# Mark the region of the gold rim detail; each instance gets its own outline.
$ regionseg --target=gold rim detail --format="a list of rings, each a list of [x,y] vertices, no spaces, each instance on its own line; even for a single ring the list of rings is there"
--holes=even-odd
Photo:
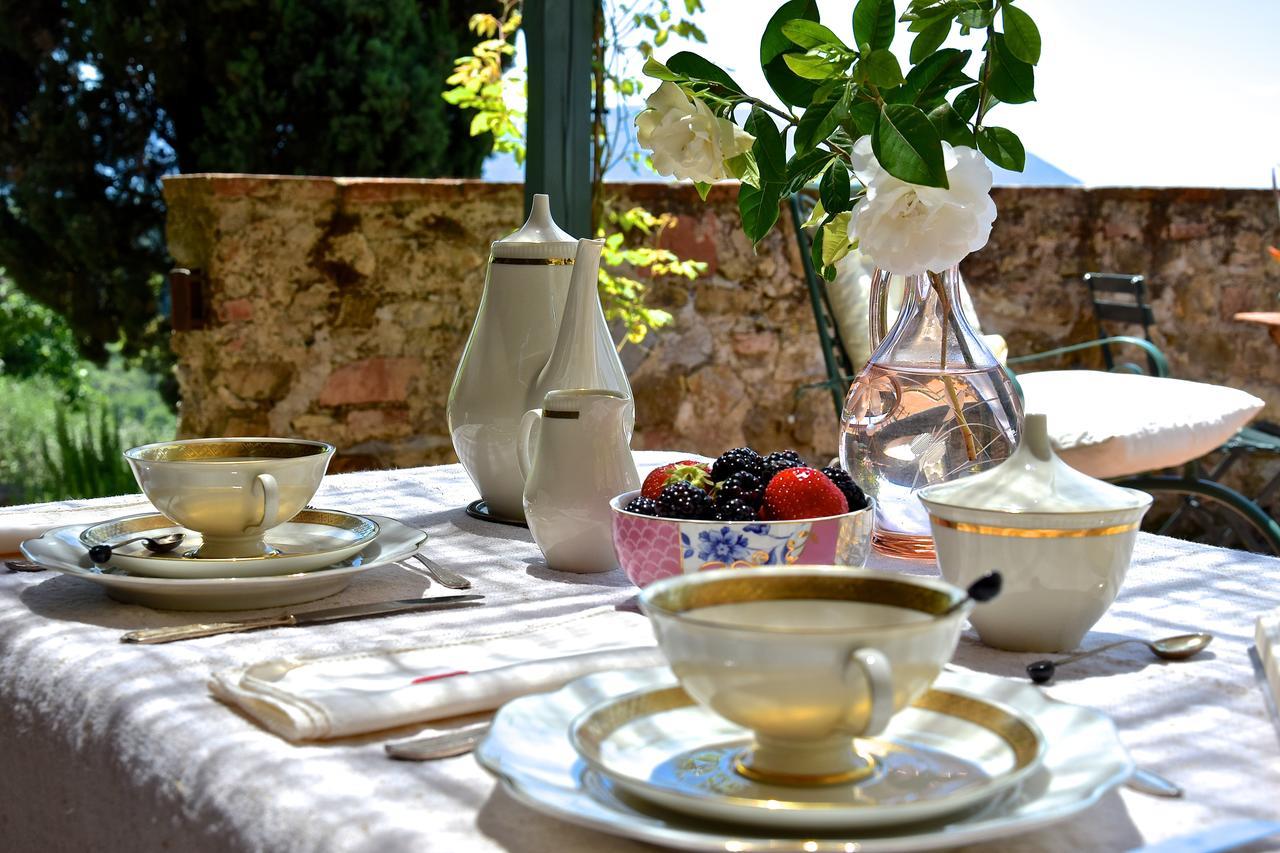
[[[854,574],[814,575],[798,572],[793,575],[773,575],[715,579],[710,581],[678,586],[654,597],[650,602],[659,609],[689,621],[698,621],[696,610],[716,605],[758,601],[809,599],[849,601],[886,605],[937,615],[945,613],[954,602],[953,596],[932,588],[901,581],[875,577],[861,577]],[[924,623],[915,622],[889,625],[884,627],[918,627]],[[784,631],[779,629],[757,627],[753,630]],[[804,633],[814,633],[819,629],[807,629]]]
[[[908,707],[966,721],[987,730],[1005,742],[1013,753],[1014,765],[1006,774],[1026,774],[1040,761],[1044,747],[1040,732],[1007,708],[969,695],[931,687]],[[697,705],[679,684],[669,687],[644,690],[608,701],[585,712],[572,726],[570,734],[580,755],[597,771],[611,775],[602,758],[603,745],[614,732],[643,718]],[[813,787],[856,781],[875,772],[875,757],[858,750],[870,765],[850,771],[854,778],[847,780],[836,777],[799,777],[784,780],[773,774],[761,774],[744,763],[745,752],[735,756],[732,762],[734,771],[753,781]],[[724,794],[723,801],[730,804],[801,811],[830,809],[829,804],[800,801],[761,800],[752,797]],[[631,780],[632,784],[653,785],[647,780]]]
[[[938,526],[966,533],[1017,538],[1047,539],[1070,538],[1083,538],[1114,535],[1133,531],[1138,529],[1140,523],[1136,522],[1106,526],[1080,529],[1033,529],[986,525],[964,522],[955,522],[930,515],[932,522]]]
[[[744,750],[733,763],[735,771],[746,778],[761,783],[802,787],[820,787],[861,782],[874,774],[878,765],[874,756],[864,756],[858,753],[865,763],[848,771],[822,775],[797,775],[759,769],[748,764],[751,750]]]
[[[248,457],[256,460],[305,458],[323,455],[330,452],[330,445],[320,442],[288,441],[262,441],[247,439],[228,438],[223,440],[208,442],[201,441],[164,443],[136,448],[126,452],[126,457],[142,462],[199,462],[229,459],[238,460]]]
[[[131,536],[146,535],[155,531],[182,527],[157,512],[119,519],[91,526],[82,531],[78,538],[87,547],[103,544],[109,544],[114,540]],[[352,535],[352,545],[362,542],[371,542],[380,531],[377,523],[365,517],[336,511],[305,509],[285,523],[303,523],[320,525],[348,532]],[[240,562],[267,560],[283,555],[278,550],[274,554],[226,559]],[[129,554],[128,557],[154,557],[160,559],[179,559],[179,557],[153,554]]]
[[[522,258],[491,257],[490,264],[518,265],[535,266],[535,265],[556,266],[570,266],[574,264],[574,259],[570,258]]]

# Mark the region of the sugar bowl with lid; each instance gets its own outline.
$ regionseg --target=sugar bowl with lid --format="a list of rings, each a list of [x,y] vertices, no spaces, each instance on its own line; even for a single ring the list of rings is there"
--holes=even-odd
[[[975,612],[971,620],[984,644],[1013,651],[1056,652],[1074,649],[1116,598],[1128,568],[1140,523],[1153,501],[1149,494],[1099,481],[1071,468],[1053,453],[1044,414],[1027,414],[1020,446],[1002,465],[970,477],[929,486],[918,493],[929,514],[941,573],[948,581],[962,587],[993,569],[1002,573],[1004,586],[999,599]]]

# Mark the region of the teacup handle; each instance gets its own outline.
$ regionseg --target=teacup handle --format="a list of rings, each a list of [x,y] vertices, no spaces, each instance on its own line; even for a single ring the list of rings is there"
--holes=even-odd
[[[245,527],[244,532],[249,533],[265,530],[275,526],[279,510],[279,495],[278,484],[275,478],[269,474],[263,473],[257,475],[254,482],[254,492],[260,488],[263,494],[263,513],[260,521],[256,524]]]
[[[522,479],[527,480],[533,464],[531,455],[532,433],[535,425],[540,425],[543,413],[538,408],[526,412],[520,424],[517,443],[517,460],[522,475]]]
[[[871,700],[871,709],[865,726],[855,735],[865,737],[877,735],[885,728],[893,714],[894,703],[892,669],[886,656],[881,652],[872,648],[859,648],[850,653],[845,670],[846,681],[854,667],[859,669],[867,681]]]

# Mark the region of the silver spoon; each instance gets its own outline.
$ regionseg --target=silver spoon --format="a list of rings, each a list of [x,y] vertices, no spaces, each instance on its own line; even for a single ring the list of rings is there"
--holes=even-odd
[[[113,549],[136,542],[142,542],[144,548],[155,553],[167,553],[178,547],[185,538],[185,534],[175,533],[154,537],[138,536],[108,545],[103,544],[92,546],[89,550],[89,557],[96,564],[104,564],[110,561],[113,553]]]
[[[955,612],[971,600],[977,603],[983,603],[994,599],[999,593],[1002,587],[1002,577],[999,571],[991,571],[976,579],[967,589],[965,598],[958,601],[941,614],[942,617],[948,616]]]
[[[1026,667],[1027,674],[1034,683],[1041,684],[1046,683],[1053,678],[1058,666],[1076,661],[1125,644],[1138,643],[1146,645],[1157,657],[1167,660],[1184,660],[1193,656],[1209,645],[1214,637],[1209,633],[1191,633],[1150,641],[1134,638],[1121,640],[1055,660],[1037,660]]]

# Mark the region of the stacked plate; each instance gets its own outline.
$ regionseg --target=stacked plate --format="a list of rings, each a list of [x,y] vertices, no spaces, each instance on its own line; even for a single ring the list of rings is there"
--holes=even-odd
[[[202,543],[200,534],[183,528],[158,513],[132,515],[93,525],[73,525],[55,528],[21,546],[25,557],[50,569],[100,584],[116,600],[170,610],[240,610],[281,606],[314,600],[342,591],[359,572],[413,555],[426,539],[426,532],[387,517],[355,515],[339,511],[308,509],[266,533],[267,554],[252,557],[213,559],[194,556]],[[114,545],[137,536],[154,538],[177,533],[184,534],[181,544],[171,552],[159,553],[147,549],[142,542]],[[90,547],[111,546],[111,556],[103,565],[95,564],[89,557]]]
[[[923,697],[895,717],[882,736],[857,742],[860,750],[874,761],[874,776],[859,783],[805,788],[751,780],[737,771],[739,755],[750,745],[750,734],[694,703],[666,668],[599,673],[574,682],[557,692],[520,698],[502,707],[476,756],[515,798],[538,810],[613,834],[689,850],[902,851],[969,844],[1007,836],[1060,820],[1091,805],[1132,773],[1132,764],[1108,718],[1093,710],[1052,702],[1032,685],[980,674],[945,671]]]

